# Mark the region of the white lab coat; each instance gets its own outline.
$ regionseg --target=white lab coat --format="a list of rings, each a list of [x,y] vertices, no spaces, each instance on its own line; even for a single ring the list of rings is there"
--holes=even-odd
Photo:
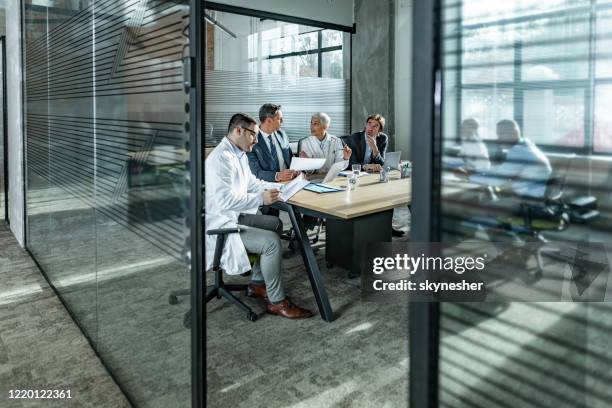
[[[205,231],[212,229],[236,227],[240,213],[255,214],[259,206],[263,204],[262,191],[267,188],[280,188],[279,184],[266,182],[255,178],[250,169],[247,156],[241,152],[237,154],[237,149],[228,138],[223,138],[205,161]],[[221,266],[227,274],[238,274],[246,272],[251,268],[246,250],[239,234],[235,233],[227,236],[221,260]],[[205,242],[206,270],[212,268],[216,241],[216,236],[206,236]]]

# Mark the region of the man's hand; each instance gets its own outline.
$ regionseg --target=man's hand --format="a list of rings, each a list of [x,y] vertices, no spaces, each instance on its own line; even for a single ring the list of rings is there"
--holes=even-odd
[[[345,160],[349,160],[352,153],[352,149],[347,145],[344,145],[343,150],[343,159]]]
[[[264,206],[265,205],[270,205],[280,200],[280,191],[277,189],[268,189],[270,190],[266,190],[262,193]]]
[[[372,172],[381,172],[382,170],[382,166],[379,164],[366,164],[368,165],[364,165],[363,168],[365,171]]]
[[[302,150],[299,155],[300,158],[308,158],[308,156],[305,151]]]
[[[298,176],[301,172],[294,170],[287,169],[276,173],[276,178],[275,176],[276,181],[280,182],[289,181],[293,179]]]
[[[379,151],[376,144],[376,137],[371,137],[366,135],[366,142],[369,146],[372,152],[372,156],[375,157],[379,155]]]

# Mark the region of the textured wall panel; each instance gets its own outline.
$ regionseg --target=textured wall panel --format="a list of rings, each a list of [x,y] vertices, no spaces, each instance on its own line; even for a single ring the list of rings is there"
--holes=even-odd
[[[184,149],[186,135],[184,131],[184,95],[182,87],[182,57],[188,9],[184,4],[175,2],[140,0],[104,0],[98,1],[55,26],[35,25],[37,6],[29,6],[30,24],[39,31],[30,30],[25,54],[26,68],[27,134],[28,168],[44,179],[158,246],[178,258],[184,243],[184,220],[176,215],[182,213],[175,189],[169,182],[147,187],[142,185],[143,174],[159,178],[159,165],[182,167],[174,152]],[[50,9],[52,13],[65,14],[60,10]],[[149,192],[154,186],[156,193],[152,197]]]

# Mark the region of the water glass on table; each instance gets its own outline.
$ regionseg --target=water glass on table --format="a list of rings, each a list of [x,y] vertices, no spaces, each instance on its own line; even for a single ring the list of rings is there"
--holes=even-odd
[[[349,175],[348,180],[348,186],[349,190],[353,190],[356,188],[361,170],[361,165],[359,164],[353,164],[352,167],[352,173]]]

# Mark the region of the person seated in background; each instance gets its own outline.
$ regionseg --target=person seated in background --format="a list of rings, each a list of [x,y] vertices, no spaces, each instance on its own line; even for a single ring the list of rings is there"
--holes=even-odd
[[[364,171],[380,172],[383,165],[389,137],[383,132],[385,124],[385,118],[379,114],[374,114],[367,117],[364,131],[354,133],[347,139],[347,144],[352,151],[349,161],[349,168],[354,164],[361,164]]]
[[[459,168],[460,173],[469,174],[487,172],[491,166],[488,149],[479,136],[479,124],[476,119],[470,118],[464,120],[461,125],[461,129],[460,133],[462,142],[459,157],[461,161]]]
[[[263,143],[257,143],[251,152],[247,153],[250,168],[254,175],[259,179],[271,182],[280,182],[289,181],[299,175],[298,171],[290,170],[290,166],[292,154],[287,135],[281,128],[283,121],[283,116],[280,105],[270,104],[265,104],[260,107],[259,114],[260,124],[258,136],[258,140],[263,140]]]
[[[525,203],[539,202],[544,200],[548,181],[552,174],[552,170],[549,160],[539,148],[529,139],[521,136],[519,125],[513,120],[506,119],[498,122],[496,128],[497,139],[500,148],[506,151],[504,159],[499,164],[491,165],[489,170],[469,177],[470,182],[487,186],[489,193],[486,198],[476,205],[472,220],[488,235],[490,240],[499,252],[499,261],[505,264],[509,262],[523,267],[528,258],[523,251],[523,241],[515,231],[504,227],[512,217],[522,220]]]
[[[312,312],[295,305],[286,297],[281,277],[281,247],[279,234],[282,230],[282,222],[278,217],[256,214],[260,205],[269,205],[279,200],[279,184],[267,182],[257,179],[250,170],[246,153],[251,152],[258,142],[258,129],[255,119],[245,113],[239,113],[232,116],[226,137],[218,144],[205,161],[206,209],[205,230],[240,227],[241,232],[227,235],[220,265],[227,274],[241,274],[251,269],[247,252],[261,255],[258,265],[252,267],[252,279],[248,289],[248,295],[267,300],[267,312],[291,319],[307,318],[313,316]],[[214,257],[216,236],[206,234],[206,268],[210,270]]]
[[[495,126],[499,146],[506,150],[505,158],[501,163],[490,166],[488,170],[472,175],[469,181],[493,187],[495,192],[507,197],[539,199],[543,199],[546,191],[546,186],[552,172],[549,160],[539,148],[529,139],[521,136],[520,128],[514,120],[502,120]],[[503,201],[495,194],[492,201]]]
[[[348,166],[352,151],[348,145],[344,145],[340,138],[328,133],[331,122],[330,117],[325,113],[319,112],[312,115],[310,125],[311,136],[301,142],[301,148],[300,157],[317,158],[326,158],[325,164],[316,172],[324,174],[336,163],[340,162],[344,162],[344,169]]]

